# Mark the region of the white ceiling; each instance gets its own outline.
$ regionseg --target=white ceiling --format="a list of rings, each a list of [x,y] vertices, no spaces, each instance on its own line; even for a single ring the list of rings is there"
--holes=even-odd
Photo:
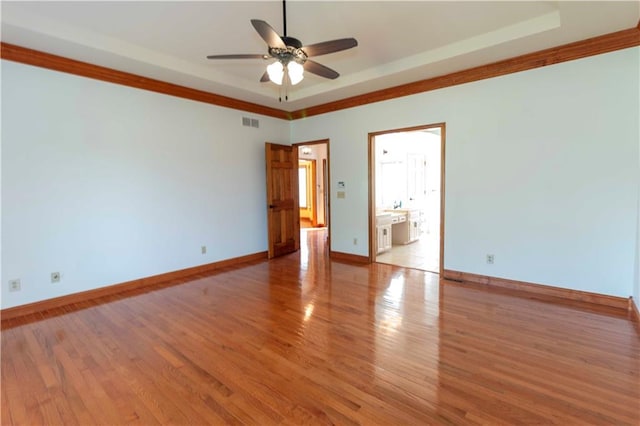
[[[279,88],[272,83],[260,83],[259,79],[270,61],[258,60],[209,60],[205,57],[212,54],[267,53],[266,45],[250,24],[250,19],[266,20],[279,34],[283,32],[282,1],[109,2],[19,2],[1,1],[2,41],[99,65],[284,110],[291,111],[432,77],[636,26],[640,18],[639,1],[614,2],[534,1],[495,2],[369,1],[291,1],[287,1],[287,33],[307,45],[344,37],[355,37],[360,44],[354,49],[312,58],[342,74],[337,80],[327,80],[305,72],[305,80],[290,90],[288,102],[278,102]]]

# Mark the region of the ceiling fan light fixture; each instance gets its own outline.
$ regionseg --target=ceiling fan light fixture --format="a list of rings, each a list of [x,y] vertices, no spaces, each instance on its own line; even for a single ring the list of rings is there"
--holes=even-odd
[[[207,59],[267,59],[272,58],[276,61],[268,65],[260,78],[260,83],[270,81],[279,86],[293,86],[299,84],[304,78],[304,71],[332,80],[339,77],[339,72],[307,58],[314,56],[319,56],[350,49],[358,45],[356,38],[344,38],[306,45],[296,38],[287,35],[286,14],[286,0],[282,0],[283,10],[283,21],[284,35],[280,35],[265,21],[258,19],[251,19],[251,24],[259,35],[267,44],[269,54],[236,54],[208,55]],[[288,88],[285,88],[285,100],[288,99]]]
[[[287,71],[292,85],[295,85],[302,81],[304,77],[304,70],[303,66],[299,63],[294,61],[290,61],[287,66]]]
[[[270,80],[274,83],[278,85],[282,85],[284,73],[284,66],[280,61],[276,61],[268,66],[267,67],[267,71]]]

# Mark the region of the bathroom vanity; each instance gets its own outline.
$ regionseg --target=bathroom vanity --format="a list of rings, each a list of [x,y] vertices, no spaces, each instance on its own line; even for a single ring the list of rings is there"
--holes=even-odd
[[[411,243],[418,240],[420,238],[421,230],[422,216],[423,212],[419,209],[394,209],[392,212],[392,244],[398,244],[402,245]]]
[[[401,208],[391,210],[381,211],[376,214],[376,253],[379,254],[389,250],[394,245],[405,245],[417,241],[420,237],[423,218],[423,211],[419,209],[406,209]]]

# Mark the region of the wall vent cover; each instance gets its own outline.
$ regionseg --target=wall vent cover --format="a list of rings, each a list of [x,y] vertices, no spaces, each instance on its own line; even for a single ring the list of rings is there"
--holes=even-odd
[[[260,128],[259,127],[259,121],[260,120],[247,117],[242,117],[242,125],[248,127]]]

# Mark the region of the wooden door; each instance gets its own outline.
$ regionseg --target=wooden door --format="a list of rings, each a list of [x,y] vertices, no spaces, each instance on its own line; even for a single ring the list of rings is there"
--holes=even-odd
[[[266,143],[265,151],[266,165],[267,197],[268,231],[268,257],[272,258],[296,251],[300,248],[300,236],[298,188],[298,151],[296,147]]]

